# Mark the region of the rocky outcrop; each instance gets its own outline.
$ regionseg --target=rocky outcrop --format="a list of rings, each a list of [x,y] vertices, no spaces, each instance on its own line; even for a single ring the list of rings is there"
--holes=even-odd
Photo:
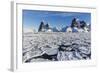
[[[74,27],[80,28],[78,27],[80,27],[80,23],[79,19],[75,18],[73,18],[71,24],[72,29]]]
[[[40,24],[38,31],[39,32],[45,32],[52,31],[50,28],[49,24],[47,23],[48,24],[44,24],[43,20]]]
[[[40,24],[38,31],[44,31],[45,26],[43,20]]]
[[[90,29],[90,25],[88,26],[84,20],[81,21],[77,18],[73,18],[71,22],[71,25],[70,26],[66,26],[60,29],[57,29],[57,27],[52,27],[52,29],[48,23],[46,24],[45,25],[43,21],[41,22],[39,27],[38,32],[89,32],[91,28]]]

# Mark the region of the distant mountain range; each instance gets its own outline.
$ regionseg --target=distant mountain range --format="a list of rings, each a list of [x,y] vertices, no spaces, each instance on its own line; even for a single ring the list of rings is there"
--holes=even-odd
[[[51,28],[49,24],[48,23],[46,24],[45,25],[43,21],[42,20],[39,27],[38,32],[69,32],[70,29],[70,32],[81,32],[79,31],[84,32],[89,32],[91,29],[91,25],[87,25],[85,21],[80,21],[79,19],[75,18],[73,18],[73,19],[70,26],[66,26],[60,29],[59,29],[56,27]]]
[[[91,24],[88,24],[84,21],[80,21],[79,19],[75,18],[73,18],[71,23],[70,26],[67,26],[66,24],[66,26],[59,29],[58,27],[51,27],[50,24],[46,23],[45,25],[44,21],[41,21],[38,29],[38,32],[87,32],[91,31]],[[36,32],[36,30],[31,28],[29,29],[25,29],[22,31],[27,32]]]

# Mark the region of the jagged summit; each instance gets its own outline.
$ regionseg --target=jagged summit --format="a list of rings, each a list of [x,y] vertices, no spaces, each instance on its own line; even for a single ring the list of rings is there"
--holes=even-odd
[[[41,21],[40,24],[38,31],[39,32],[52,32],[52,30],[47,22],[45,25],[44,21]]]
[[[58,27],[52,27],[51,29],[50,24],[46,23],[46,25],[44,21],[41,21],[40,24],[38,31],[39,32],[89,32],[90,30],[90,26],[92,25],[88,25],[84,20],[81,20],[77,18],[73,18],[71,22],[71,25],[69,26],[65,25],[67,26],[61,28],[61,29],[56,28]]]
[[[80,23],[79,25],[79,20],[76,18],[74,18],[71,23],[71,27],[73,28],[74,27],[79,27]]]

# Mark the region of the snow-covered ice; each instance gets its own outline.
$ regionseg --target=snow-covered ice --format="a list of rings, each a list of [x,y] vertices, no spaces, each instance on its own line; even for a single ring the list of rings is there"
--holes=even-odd
[[[34,62],[49,61],[63,61],[78,60],[84,60],[91,59],[91,33],[89,32],[79,32],[75,33],[67,32],[49,32],[51,33],[47,32],[39,32],[35,33],[23,33],[23,49],[22,47],[23,60],[22,58],[23,62]]]

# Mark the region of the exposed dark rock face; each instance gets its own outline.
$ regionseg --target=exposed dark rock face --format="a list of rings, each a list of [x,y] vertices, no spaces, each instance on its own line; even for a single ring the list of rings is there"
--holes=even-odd
[[[79,19],[75,18],[73,18],[71,22],[71,24],[72,25],[68,26],[67,25],[59,30],[59,29],[56,28],[58,27],[52,27],[52,29],[48,23],[46,24],[45,25],[43,21],[41,22],[39,27],[38,32],[47,32],[49,30],[53,32],[68,32],[66,30],[69,28],[71,28],[72,32],[89,32],[91,30],[91,26],[90,25],[88,26],[86,22],[84,20],[80,21]],[[81,30],[80,31],[80,29],[81,29]]]
[[[85,21],[80,21],[80,25],[81,24],[80,26],[83,30],[85,26],[86,28],[87,26],[87,25]]]
[[[79,21],[75,18],[72,20],[71,27],[73,28],[74,27],[78,27],[76,28],[80,27]]]
[[[45,25],[43,21],[40,23],[40,25],[38,31],[39,32],[45,32],[49,29],[50,29],[48,22],[46,25]]]
[[[40,24],[38,31],[42,31],[42,30],[45,26],[43,20]]]
[[[45,26],[45,29],[49,29],[50,28],[48,22]]]

